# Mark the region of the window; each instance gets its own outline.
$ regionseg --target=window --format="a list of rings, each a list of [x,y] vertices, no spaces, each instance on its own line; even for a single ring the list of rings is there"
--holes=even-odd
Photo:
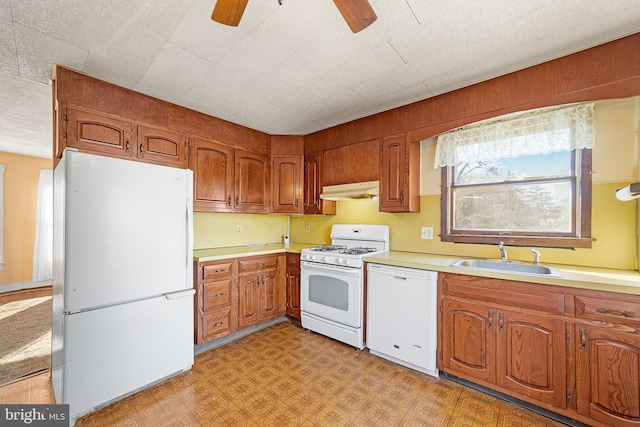
[[[436,162],[443,166],[442,183],[442,241],[468,243],[497,243],[501,241],[511,245],[567,247],[591,247],[591,148],[593,144],[593,103],[511,117],[459,130],[438,139]]]

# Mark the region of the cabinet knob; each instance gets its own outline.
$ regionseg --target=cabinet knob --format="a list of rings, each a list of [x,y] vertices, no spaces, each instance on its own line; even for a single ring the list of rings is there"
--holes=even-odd
[[[142,142],[140,142],[139,147],[139,156],[142,157],[144,156],[144,143]]]

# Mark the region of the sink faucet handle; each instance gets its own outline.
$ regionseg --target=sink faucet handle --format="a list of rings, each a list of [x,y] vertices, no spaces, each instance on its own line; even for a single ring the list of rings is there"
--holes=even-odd
[[[534,264],[537,265],[539,264],[540,256],[541,255],[540,251],[536,250],[535,248],[531,247],[530,250],[534,255]]]
[[[501,257],[501,261],[507,261],[507,256],[506,249],[504,249],[504,242],[502,241],[500,241],[498,245],[498,248],[500,252]]]

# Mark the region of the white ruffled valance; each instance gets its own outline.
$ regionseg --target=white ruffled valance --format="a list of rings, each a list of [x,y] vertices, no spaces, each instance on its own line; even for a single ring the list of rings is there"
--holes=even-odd
[[[552,152],[569,151],[578,148],[593,148],[595,141],[593,121],[594,113],[594,103],[587,103],[521,114],[516,117],[504,118],[480,123],[455,130],[438,136],[437,141],[435,168],[467,163],[484,162],[527,155],[547,154]]]

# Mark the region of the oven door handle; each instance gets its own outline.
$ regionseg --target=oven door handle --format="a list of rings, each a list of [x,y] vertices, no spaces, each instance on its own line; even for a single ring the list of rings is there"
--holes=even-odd
[[[325,265],[314,263],[310,263],[305,261],[301,261],[300,266],[308,271],[320,271],[331,272],[335,273],[338,272],[341,274],[347,274],[356,276],[360,274],[361,269],[356,268],[352,268],[340,266],[330,265]]]

